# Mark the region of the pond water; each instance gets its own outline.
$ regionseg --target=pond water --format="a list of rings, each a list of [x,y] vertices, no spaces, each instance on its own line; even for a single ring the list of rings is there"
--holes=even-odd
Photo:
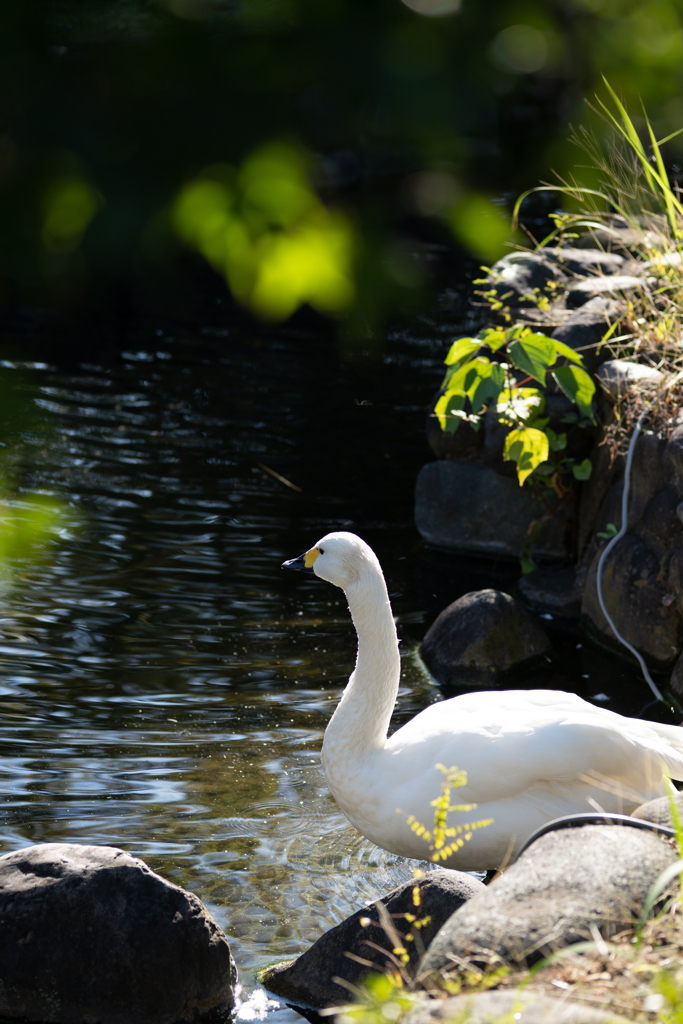
[[[460,594],[482,586],[513,587],[518,567],[425,552],[412,522],[412,496],[416,472],[431,456],[423,437],[424,410],[438,383],[444,353],[463,323],[446,323],[422,323],[388,334],[382,357],[366,365],[345,364],[332,335],[306,327],[273,332],[240,326],[137,325],[125,350],[64,368],[24,338],[5,337],[0,353],[4,378],[20,381],[25,401],[40,411],[41,423],[27,425],[20,450],[22,488],[52,493],[71,503],[72,518],[62,540],[41,564],[21,564],[0,598],[0,851],[7,852],[33,843],[59,841],[116,845],[145,859],[155,870],[198,894],[228,934],[244,988],[241,1019],[301,1019],[252,991],[257,968],[303,951],[324,929],[410,876],[415,864],[380,851],[348,825],[325,788],[318,757],[325,726],[355,661],[355,641],[343,594],[317,579],[281,572],[281,562],[304,551],[326,532],[341,528],[359,532],[382,560],[402,640],[403,674],[394,727],[441,697],[417,657],[417,645],[434,614]],[[636,715],[648,701],[646,689],[627,665],[588,649],[576,635],[559,633],[548,682]],[[280,483],[263,465],[301,489]]]

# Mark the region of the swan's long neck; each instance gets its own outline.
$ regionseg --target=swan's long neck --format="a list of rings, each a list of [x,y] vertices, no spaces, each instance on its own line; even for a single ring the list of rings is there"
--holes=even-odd
[[[385,582],[379,566],[367,562],[357,582],[348,587],[346,594],[351,614],[358,637],[358,648],[356,665],[338,706],[327,728],[323,745],[322,760],[326,767],[340,757],[347,763],[351,760],[355,761],[373,751],[383,748],[398,690],[400,675],[400,661],[396,632]]]

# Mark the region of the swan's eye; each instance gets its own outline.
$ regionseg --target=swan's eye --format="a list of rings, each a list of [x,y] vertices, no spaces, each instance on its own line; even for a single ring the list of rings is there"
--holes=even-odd
[[[324,554],[324,550],[323,548],[319,548],[319,554],[322,555]]]

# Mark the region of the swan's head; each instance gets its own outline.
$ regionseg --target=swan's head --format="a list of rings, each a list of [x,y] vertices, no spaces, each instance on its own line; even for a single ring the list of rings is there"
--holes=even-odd
[[[378,561],[372,549],[360,538],[354,534],[346,532],[335,532],[326,535],[305,553],[297,558],[285,561],[281,567],[304,571],[309,571],[345,590],[360,579],[364,571],[371,566],[382,574]]]

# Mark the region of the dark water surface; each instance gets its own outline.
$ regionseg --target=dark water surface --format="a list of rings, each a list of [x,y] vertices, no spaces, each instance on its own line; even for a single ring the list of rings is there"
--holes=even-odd
[[[348,825],[326,790],[318,755],[326,723],[354,662],[355,641],[343,594],[321,581],[282,572],[279,565],[334,528],[357,531],[374,547],[383,563],[402,639],[403,677],[394,726],[441,697],[421,665],[415,649],[435,611],[464,592],[485,585],[512,586],[517,568],[424,553],[412,519],[413,485],[419,466],[431,458],[423,437],[424,410],[438,383],[445,350],[462,325],[426,323],[389,335],[382,359],[364,368],[343,363],[333,338],[305,329],[274,332],[235,328],[140,327],[124,353],[65,369],[34,359],[30,343],[4,340],[2,374],[20,376],[26,401],[40,407],[44,426],[27,428],[21,453],[23,488],[48,492],[69,501],[74,515],[49,561],[21,567],[0,595],[0,848],[4,853],[37,842],[61,841],[115,845],[144,858],[154,869],[198,894],[228,934],[245,992],[242,1019],[296,1016],[252,992],[256,968],[300,952],[326,928],[412,874],[413,864],[374,848]],[[629,669],[608,658],[586,665],[576,637],[561,638],[550,684],[575,690],[629,713],[638,713],[648,696]],[[264,464],[302,488],[297,493],[262,470]]]

